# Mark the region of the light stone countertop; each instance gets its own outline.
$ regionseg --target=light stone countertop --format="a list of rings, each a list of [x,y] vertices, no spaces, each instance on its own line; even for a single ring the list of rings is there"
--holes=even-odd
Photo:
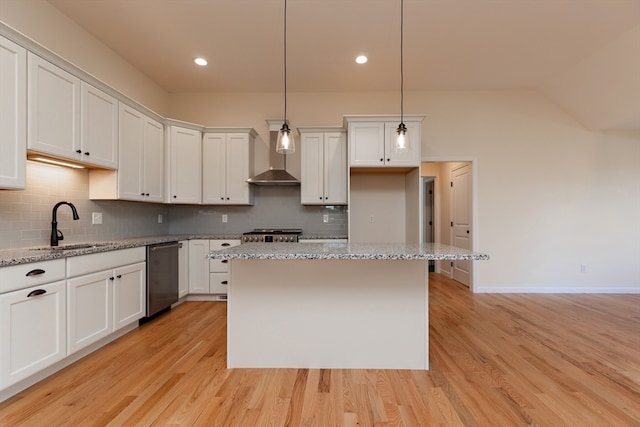
[[[345,243],[248,243],[210,253],[209,257],[213,259],[270,260],[489,260],[489,255],[447,245],[426,243],[422,244],[379,244]]]
[[[182,235],[171,235],[151,236],[135,238],[116,239],[112,241],[103,241],[68,243],[62,242],[58,249],[52,249],[48,246],[31,247],[0,250],[0,267],[30,263],[110,251],[124,249],[174,241],[198,239],[210,239],[237,240],[241,239],[241,235],[237,234],[184,234]],[[301,238],[312,239],[322,239],[345,238],[347,236],[330,236],[302,235]],[[90,245],[90,247],[79,248],[75,249],[65,249],[78,245]]]

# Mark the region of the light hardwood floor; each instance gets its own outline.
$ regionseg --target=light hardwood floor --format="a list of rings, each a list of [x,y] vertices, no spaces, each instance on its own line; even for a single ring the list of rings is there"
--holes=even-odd
[[[226,303],[187,302],[0,405],[0,426],[321,426],[640,426],[640,295],[474,295],[458,283],[434,274],[430,275],[430,371],[376,370],[262,369],[225,369]]]

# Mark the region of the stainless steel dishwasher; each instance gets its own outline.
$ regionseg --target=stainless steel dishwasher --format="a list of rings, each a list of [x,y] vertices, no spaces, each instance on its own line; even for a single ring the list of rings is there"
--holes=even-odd
[[[146,316],[150,317],[169,307],[174,303],[178,301],[178,252],[179,244],[177,241],[164,243],[147,245],[147,307]]]

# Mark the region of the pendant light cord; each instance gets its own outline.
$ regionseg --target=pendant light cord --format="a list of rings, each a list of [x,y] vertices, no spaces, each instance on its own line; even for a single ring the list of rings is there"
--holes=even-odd
[[[404,68],[403,64],[404,60],[403,55],[404,23],[404,0],[401,0],[401,12],[400,10],[401,23],[400,30],[401,28],[400,43],[400,54],[401,90],[401,123],[403,123],[404,87],[404,74],[403,70]]]
[[[283,36],[284,42],[284,56],[283,54],[284,60],[284,95],[284,122],[286,125],[287,119],[287,0],[284,0],[284,38]]]

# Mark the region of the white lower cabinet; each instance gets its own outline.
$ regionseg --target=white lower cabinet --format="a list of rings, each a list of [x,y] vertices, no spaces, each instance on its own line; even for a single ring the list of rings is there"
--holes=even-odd
[[[113,282],[114,293],[113,302],[114,300],[113,317],[114,332],[144,317],[146,313],[146,262],[142,262],[131,265],[114,269],[113,273],[115,278]]]
[[[209,268],[207,255],[209,252],[209,240],[198,239],[198,240],[189,240],[189,258],[188,262],[189,268],[189,286],[188,286],[190,294],[209,294]]]
[[[207,255],[211,251],[220,250],[241,244],[239,239],[214,239],[210,240],[189,240],[189,294],[227,294],[229,283],[229,265],[227,260],[218,260],[208,259]]]
[[[114,278],[111,271],[105,271],[67,280],[67,286],[68,310],[67,314],[68,320],[68,352],[71,354],[109,335],[113,330],[112,312],[113,302],[113,283]]]
[[[66,334],[67,330],[66,321],[66,284],[64,279],[56,282],[36,286],[7,293],[0,295],[0,390],[20,381],[63,359],[67,356]]]
[[[109,335],[115,331],[144,317],[146,310],[146,261],[145,263],[146,251],[144,247],[67,258],[67,283],[68,353],[71,354]]]

